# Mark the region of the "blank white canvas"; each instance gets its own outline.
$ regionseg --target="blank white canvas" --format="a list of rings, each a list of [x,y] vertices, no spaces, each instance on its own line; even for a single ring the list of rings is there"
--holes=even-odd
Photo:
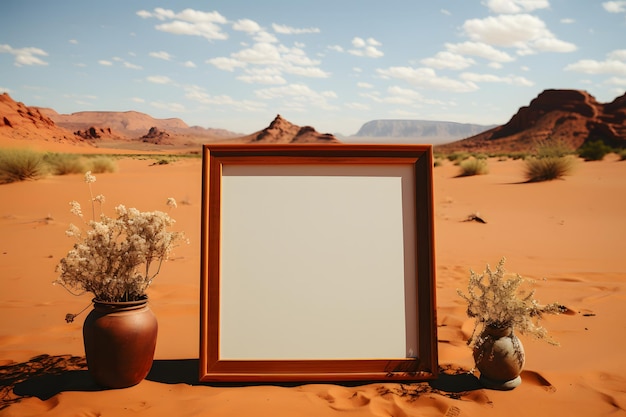
[[[417,351],[415,308],[406,293],[414,294],[415,217],[413,200],[414,174],[411,165],[225,165],[222,172],[219,358],[228,360],[405,358]]]

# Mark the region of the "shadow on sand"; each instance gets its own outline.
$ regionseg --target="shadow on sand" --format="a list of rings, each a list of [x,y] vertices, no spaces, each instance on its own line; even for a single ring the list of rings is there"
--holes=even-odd
[[[106,390],[95,383],[88,372],[85,358],[68,355],[51,356],[46,354],[31,358],[28,362],[10,364],[0,367],[0,410],[27,397],[36,397],[43,401],[47,400],[62,392],[71,391],[99,391]],[[387,389],[388,393],[404,396],[415,396],[427,393],[435,393],[451,398],[459,398],[472,391],[483,389],[477,377],[461,369],[448,369],[440,369],[439,377],[435,380],[428,382],[399,384],[397,389]],[[155,360],[146,380],[167,384],[181,384],[227,387],[249,386],[252,384],[232,383],[200,383],[199,378],[199,359],[175,359],[173,360]],[[367,384],[360,382],[352,384],[340,384],[346,386],[356,386]],[[295,386],[303,384],[294,383],[292,384],[277,384],[283,386]]]

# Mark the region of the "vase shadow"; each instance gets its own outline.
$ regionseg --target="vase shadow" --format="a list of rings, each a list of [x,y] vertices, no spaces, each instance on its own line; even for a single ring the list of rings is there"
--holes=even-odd
[[[0,410],[27,397],[35,397],[43,401],[47,400],[63,392],[72,391],[102,391],[107,390],[96,383],[88,372],[85,358],[67,355],[52,356],[48,355],[39,355],[26,362],[10,364],[0,367]],[[170,359],[166,360],[154,360],[152,367],[145,380],[167,384],[180,384],[231,387],[258,385],[268,385],[264,383],[218,383],[200,382],[199,377],[199,359]],[[426,383],[417,383],[429,387],[431,391],[454,398],[467,392],[484,389],[477,377],[459,369],[451,374],[448,370],[441,369],[438,378]],[[330,385],[355,386],[369,384],[365,381],[353,383],[327,381]],[[306,382],[294,382],[296,383],[274,384],[270,385],[295,386],[307,384]]]

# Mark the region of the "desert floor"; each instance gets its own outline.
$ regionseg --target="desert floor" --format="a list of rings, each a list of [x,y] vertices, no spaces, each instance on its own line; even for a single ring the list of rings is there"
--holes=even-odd
[[[165,199],[175,197],[179,207],[170,213],[177,220],[176,229],[186,232],[191,244],[178,247],[149,290],[151,306],[159,321],[159,335],[153,368],[147,379],[130,389],[102,390],[92,382],[84,364],[81,328],[87,311],[70,324],[64,322],[65,313],[77,313],[89,305],[90,295],[75,297],[53,284],[56,264],[73,243],[64,233],[69,223],[77,221],[69,211],[70,200],[89,201],[88,189],[81,175],[53,176],[33,181],[0,185],[0,380],[1,390],[0,416],[71,416],[75,415],[144,416],[407,416],[626,416],[626,258],[624,250],[626,231],[626,163],[609,156],[603,162],[578,162],[572,175],[562,180],[539,183],[523,183],[523,161],[489,159],[489,175],[457,178],[458,168],[448,161],[434,170],[439,366],[459,375],[442,374],[437,382],[403,385],[391,383],[222,386],[198,383],[200,255],[201,159],[181,158],[168,164],[154,165],[155,160],[129,156],[118,161],[118,172],[97,175],[94,191],[105,195],[109,209],[120,203],[143,210],[166,210]],[[570,308],[569,314],[548,317],[542,322],[561,346],[521,337],[527,354],[522,386],[507,392],[482,389],[472,371],[473,360],[466,344],[472,325],[455,290],[465,287],[471,269],[481,273],[487,263],[494,267],[503,256],[507,258],[506,270],[536,280],[536,297],[543,303],[556,301]],[[463,221],[472,213],[479,213],[487,224]]]

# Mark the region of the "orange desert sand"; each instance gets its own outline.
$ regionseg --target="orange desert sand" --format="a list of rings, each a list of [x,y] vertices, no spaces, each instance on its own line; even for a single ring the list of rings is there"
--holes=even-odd
[[[0,357],[2,393],[0,416],[268,416],[609,416],[626,415],[626,210],[626,164],[612,155],[600,162],[578,162],[572,175],[562,180],[531,184],[523,183],[523,161],[489,159],[489,175],[455,178],[459,168],[447,161],[434,169],[438,339],[440,367],[444,370],[437,382],[414,384],[382,383],[353,384],[251,385],[224,386],[198,383],[200,252],[201,159],[186,157],[166,165],[151,165],[154,161],[127,157],[118,161],[118,172],[97,175],[94,192],[105,194],[109,209],[120,203],[143,210],[166,210],[165,200],[173,196],[179,204],[172,213],[178,230],[184,230],[192,243],[178,247],[149,290],[151,308],[159,320],[159,335],[153,368],[148,378],[132,388],[104,391],[93,384],[83,362],[82,326],[87,310],[71,324],[64,323],[65,313],[80,311],[90,303],[90,295],[75,297],[53,284],[56,264],[74,242],[64,234],[68,224],[77,220],[69,212],[69,200],[87,202],[89,192],[82,175],[55,176],[33,181],[0,185]],[[507,258],[506,270],[536,280],[536,296],[541,303],[558,302],[570,308],[567,314],[546,317],[542,322],[560,346],[522,337],[527,356],[522,385],[512,391],[505,392],[480,389],[473,375],[461,373],[473,370],[473,360],[466,342],[472,327],[456,289],[465,288],[470,268],[481,273],[487,263],[494,267],[503,255]],[[67,146],[67,152],[101,152],[92,148]],[[463,221],[477,211],[487,224]]]

